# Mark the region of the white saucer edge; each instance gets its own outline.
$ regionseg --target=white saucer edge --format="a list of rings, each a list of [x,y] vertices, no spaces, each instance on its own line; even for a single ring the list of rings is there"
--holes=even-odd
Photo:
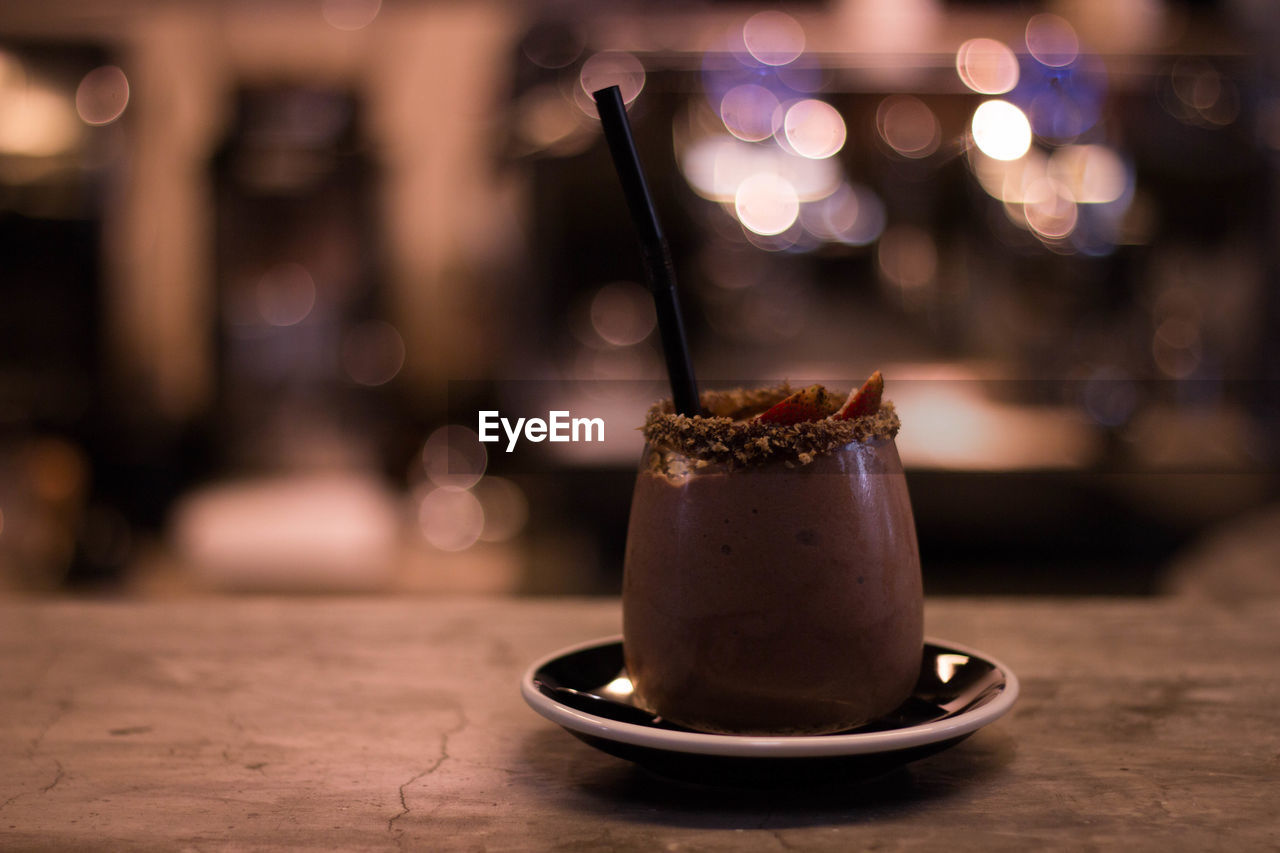
[[[987,703],[947,719],[899,730],[840,735],[794,736],[741,736],[671,731],[609,720],[564,706],[541,693],[534,684],[533,676],[538,670],[557,659],[589,648],[621,641],[621,635],[611,635],[564,648],[543,657],[528,667],[521,680],[521,695],[533,710],[553,722],[573,731],[617,742],[669,751],[695,754],[761,758],[843,756],[878,753],[917,747],[969,734],[1003,716],[1014,704],[1020,691],[1020,681],[1008,666],[984,652],[947,640],[925,637],[926,642],[982,659],[1003,672],[1005,685],[1000,694]]]

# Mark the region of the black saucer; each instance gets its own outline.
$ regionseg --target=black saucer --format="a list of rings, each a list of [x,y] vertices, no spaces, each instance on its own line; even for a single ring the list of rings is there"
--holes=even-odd
[[[701,783],[753,786],[854,780],[874,776],[948,748],[1009,711],[1020,689],[1016,677],[1008,667],[980,652],[948,641],[926,640],[919,679],[911,696],[892,714],[856,729],[831,734],[787,736],[740,736],[694,731],[671,723],[631,704],[620,638],[612,637],[564,649],[533,664],[522,678],[521,692],[530,707],[597,749],[635,763],[662,776]]]

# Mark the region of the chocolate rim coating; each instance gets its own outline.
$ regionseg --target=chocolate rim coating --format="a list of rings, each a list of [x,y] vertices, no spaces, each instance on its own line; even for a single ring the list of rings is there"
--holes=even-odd
[[[891,401],[884,401],[876,413],[849,420],[824,419],[787,425],[764,424],[753,417],[796,391],[786,383],[768,388],[702,392],[700,400],[706,415],[688,416],[677,414],[670,400],[659,401],[648,410],[643,430],[644,437],[652,447],[681,454],[702,464],[717,464],[736,469],[777,461],[791,466],[806,465],[819,455],[830,452],[854,442],[895,437],[900,427],[900,420]]]

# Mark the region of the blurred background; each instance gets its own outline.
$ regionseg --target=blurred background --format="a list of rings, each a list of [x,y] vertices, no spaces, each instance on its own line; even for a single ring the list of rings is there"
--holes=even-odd
[[[929,593],[1246,595],[1280,586],[1280,53],[1280,11],[1268,0],[1064,0],[1042,4],[991,0],[833,0],[787,3],[419,2],[415,0],[48,0],[0,6],[0,587],[5,595],[308,592],[616,593],[643,411],[664,389],[662,363],[634,238],[588,92],[619,84],[674,252],[694,360],[705,386],[784,379],[855,385],[879,367],[905,421],[898,443],[908,469]],[[553,408],[607,419],[610,441],[506,452],[475,440],[477,409],[536,417]]]

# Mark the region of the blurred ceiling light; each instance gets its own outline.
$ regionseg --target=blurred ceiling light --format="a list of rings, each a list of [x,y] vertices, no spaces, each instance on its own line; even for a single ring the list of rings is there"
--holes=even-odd
[[[846,127],[843,119],[835,108],[824,101],[816,99],[806,99],[793,104],[787,109],[782,125],[787,143],[800,156],[813,159],[823,159],[833,156],[841,150],[846,140]]]
[[[635,345],[649,336],[656,326],[656,317],[652,298],[644,287],[634,282],[619,281],[607,284],[600,288],[591,300],[590,317],[593,329],[605,341],[614,346],[623,347]]]
[[[316,299],[316,286],[313,278],[306,268],[296,263],[283,263],[270,268],[258,281],[255,292],[256,304],[259,314],[264,321],[273,326],[284,327],[295,325],[303,321],[313,309]]]
[[[640,60],[633,54],[621,51],[604,51],[591,56],[584,62],[579,77],[581,88],[589,96],[596,91],[614,85],[619,87],[624,102],[629,104],[637,98],[643,88],[646,78],[644,67]]]
[[[753,84],[743,84],[730,89],[720,101],[719,114],[728,132],[739,139],[751,142],[764,140],[772,136],[781,123],[778,98],[767,88]]]
[[[347,333],[343,340],[341,356],[343,366],[348,376],[358,384],[371,387],[382,385],[393,379],[403,367],[406,352],[403,339],[395,327],[385,321],[368,321],[358,325]]]
[[[1075,31],[1069,22],[1056,15],[1043,13],[1032,16],[1029,20],[1025,32],[1025,39],[1028,50],[1034,58],[1044,65],[1052,67],[1064,67],[1072,64],[1079,54],[1079,42]]]
[[[921,100],[911,95],[893,95],[883,100],[877,108],[876,125],[881,138],[897,153],[909,159],[919,159],[927,157],[937,151],[941,138],[940,125],[932,110]]]
[[[1019,78],[1019,68],[1017,59],[1012,50],[1002,42],[988,38],[975,38],[964,42],[956,53],[956,69],[961,80],[969,89],[980,94],[994,95],[1008,92],[1016,86]]]
[[[488,542],[500,542],[510,540],[519,534],[528,520],[528,501],[522,489],[515,483],[505,478],[486,476],[479,481],[471,491],[481,505],[485,521],[478,539]]]
[[[971,125],[974,143],[985,155],[998,160],[1016,160],[1029,150],[1032,137],[1030,125],[1026,116],[1018,107],[1004,100],[993,100],[982,103],[975,111]]]
[[[827,197],[802,205],[799,222],[809,233],[823,240],[857,246],[867,245],[879,238],[885,227],[885,214],[884,205],[876,194],[864,186],[843,183]]]
[[[776,174],[769,172],[761,172],[746,178],[739,186],[734,199],[735,213],[744,227],[757,234],[766,235],[782,234],[796,222],[799,212],[799,198],[791,182]]]
[[[435,430],[424,443],[421,455],[424,470],[431,482],[437,486],[460,489],[468,489],[481,479],[487,467],[487,451],[476,433],[468,427],[457,425],[446,425]]]
[[[381,10],[382,0],[321,0],[321,10],[324,20],[335,29],[346,31],[355,31],[365,28],[375,20]]]
[[[11,68],[0,82],[0,154],[34,157],[55,156],[71,150],[78,142],[81,128],[73,106],[66,97],[53,89],[37,82],[27,80],[19,65],[15,74]]]
[[[933,237],[923,229],[910,225],[894,225],[881,235],[877,252],[877,260],[880,271],[892,283],[905,291],[914,290],[933,284],[937,269],[937,249]]]
[[[1076,203],[1101,204],[1117,201],[1130,187],[1130,176],[1128,170],[1116,152],[1104,145],[1069,145],[1055,151],[1048,160],[1047,172],[1048,176],[1068,188]]]
[[[79,83],[75,96],[76,110],[81,120],[94,127],[109,124],[122,115],[129,101],[130,93],[129,82],[123,70],[116,66],[109,65],[96,68],[87,73]]]
[[[421,500],[419,507],[419,522],[424,536],[428,542],[439,550],[453,552],[465,550],[475,544],[483,532],[485,524],[485,511],[476,496],[463,489],[445,487],[429,490]]]
[[[743,43],[750,55],[764,65],[781,66],[791,63],[803,53],[806,41],[804,29],[792,16],[780,11],[771,10],[760,12],[752,16],[745,22],[742,32]]]

